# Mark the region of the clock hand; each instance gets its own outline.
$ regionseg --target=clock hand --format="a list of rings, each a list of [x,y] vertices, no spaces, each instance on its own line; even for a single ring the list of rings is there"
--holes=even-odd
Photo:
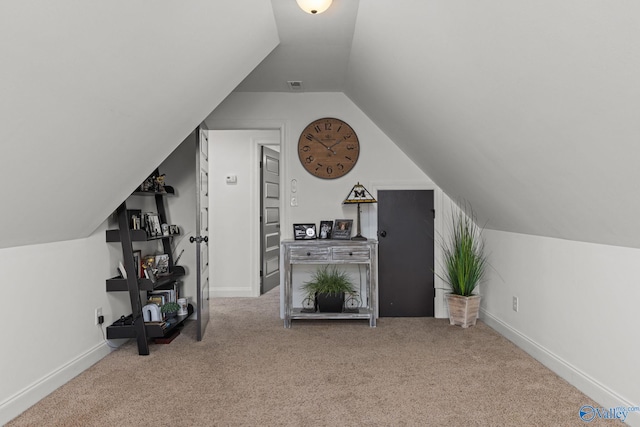
[[[330,149],[337,145],[343,141],[343,139],[340,139],[338,140],[333,144],[329,147]],[[334,154],[336,154],[335,152],[334,150]]]
[[[326,145],[326,144],[316,137],[312,135],[312,138],[318,142],[322,145],[328,150],[332,152],[333,154],[337,154],[336,152],[331,149],[332,148]]]

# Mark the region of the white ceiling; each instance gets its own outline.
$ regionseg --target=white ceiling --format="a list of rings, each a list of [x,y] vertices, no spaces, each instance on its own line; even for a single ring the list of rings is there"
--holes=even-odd
[[[638,182],[640,150],[640,57],[638,53],[640,1],[603,2],[599,0],[496,0],[422,1],[400,0],[334,0],[334,5],[321,16],[308,15],[298,9],[295,0],[271,0],[282,43],[238,86],[237,91],[288,91],[287,80],[302,80],[306,91],[342,91],[453,199],[470,201],[482,223],[493,229],[624,246],[640,247]]]
[[[135,2],[118,0],[103,2],[79,2],[75,0],[2,0],[0,4],[0,138],[0,182],[3,186],[0,222],[3,226],[0,248],[46,242],[74,239],[90,235],[115,209],[233,89],[279,43],[270,3],[260,0],[207,0]],[[251,32],[236,23],[243,22]]]
[[[304,92],[343,92],[358,8],[359,0],[334,0],[332,6],[324,13],[317,15],[308,14],[299,8],[295,0],[271,0],[280,39],[280,43],[264,60],[235,90],[243,92],[277,92],[290,91],[287,81],[302,81]]]
[[[127,194],[234,89],[246,91],[286,91],[288,80],[302,80],[306,92],[342,91],[403,151],[453,199],[469,201],[488,228],[515,232],[640,248],[640,198],[637,193],[640,180],[640,57],[638,53],[640,2],[589,0],[336,0],[328,11],[315,17],[299,10],[294,0],[210,0],[131,2],[28,1],[0,1],[0,83],[1,141],[0,182],[6,183],[2,199],[11,208],[0,210],[0,223],[7,225],[0,247],[88,236]]]

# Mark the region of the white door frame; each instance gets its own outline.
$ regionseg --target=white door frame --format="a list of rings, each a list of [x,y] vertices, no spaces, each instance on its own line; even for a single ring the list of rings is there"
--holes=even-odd
[[[250,162],[254,166],[250,167],[250,210],[253,219],[249,225],[250,233],[248,262],[252,271],[250,284],[246,294],[240,295],[215,294],[215,296],[237,296],[256,297],[260,296],[260,277],[259,273],[260,255],[260,243],[259,239],[260,229],[259,219],[260,211],[260,179],[259,162],[261,158],[261,145],[275,145],[273,140],[261,137],[251,138],[252,149]],[[287,123],[283,121],[263,120],[232,120],[230,121],[215,121],[207,123],[211,131],[226,130],[253,130],[257,131],[272,130],[279,130],[279,141],[281,176],[281,183],[286,183],[288,174],[286,158],[286,135]],[[284,185],[280,185],[280,224],[289,222],[290,213],[288,206],[284,203],[285,199]],[[215,290],[212,286],[212,297]],[[216,195],[211,195],[214,199]]]

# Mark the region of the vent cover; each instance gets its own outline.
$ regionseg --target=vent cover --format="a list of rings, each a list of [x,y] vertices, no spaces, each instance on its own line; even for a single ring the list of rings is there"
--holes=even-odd
[[[301,81],[288,81],[287,83],[290,91],[293,92],[302,92],[304,91],[303,86]]]

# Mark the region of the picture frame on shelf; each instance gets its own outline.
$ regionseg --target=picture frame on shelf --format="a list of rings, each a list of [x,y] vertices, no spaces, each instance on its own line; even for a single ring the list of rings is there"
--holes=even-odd
[[[317,238],[316,228],[316,224],[307,223],[301,224],[293,224],[294,236],[295,240],[309,240]]]
[[[169,256],[170,255],[166,254],[155,255],[155,273],[160,276],[165,275],[169,273]]]
[[[320,228],[318,238],[321,239],[332,239],[333,221],[327,220],[322,220],[320,223]]]
[[[352,219],[337,219],[334,221],[334,225],[332,233],[332,239],[336,239],[349,240],[351,237],[351,233],[353,221]]]
[[[153,212],[149,212],[145,214],[146,220],[147,230],[147,234],[152,237],[162,236],[162,230],[161,225],[158,214]]]

